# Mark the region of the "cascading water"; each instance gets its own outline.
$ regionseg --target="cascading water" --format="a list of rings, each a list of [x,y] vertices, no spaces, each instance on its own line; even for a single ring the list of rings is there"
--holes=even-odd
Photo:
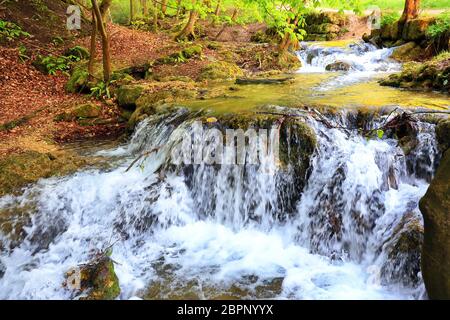
[[[321,46],[320,44],[311,44],[306,42],[301,44],[303,50],[298,52],[298,56],[302,63],[302,67],[299,72],[304,73],[320,73],[327,72],[326,67],[334,63],[339,62],[346,64],[350,70],[338,74],[330,80],[320,85],[317,89],[321,91],[329,90],[337,87],[349,85],[360,81],[369,79],[378,74],[399,71],[402,66],[389,58],[394,49],[392,48],[377,49],[373,44],[356,42],[347,46],[342,48]]]
[[[310,117],[304,117],[317,136],[317,144],[308,173],[299,178],[307,180],[300,193],[283,185],[296,172],[280,169],[268,160],[262,164],[276,170],[273,175],[252,165],[228,166],[200,165],[175,169],[167,164],[171,149],[192,122],[192,116],[183,108],[169,116],[156,116],[141,122],[132,139],[126,146],[101,153],[116,162],[115,168],[107,170],[88,169],[66,177],[43,180],[27,189],[23,195],[0,197],[0,210],[11,210],[22,213],[11,220],[12,230],[24,226],[21,234],[0,233],[1,252],[0,299],[18,299],[74,298],[73,292],[63,287],[64,273],[71,268],[88,260],[90,252],[113,245],[112,257],[120,283],[122,300],[133,297],[162,298],[186,297],[207,298],[228,296],[242,298],[361,299],[420,298],[423,292],[419,273],[417,282],[406,281],[401,272],[406,263],[389,265],[389,242],[393,240],[395,226],[399,225],[407,213],[412,218],[420,219],[417,204],[429,185],[426,181],[434,172],[436,152],[433,126],[421,124],[416,150],[407,157],[394,139],[366,139],[355,130],[331,129]],[[135,166],[126,171],[136,156],[146,150],[155,150],[144,162],[144,166]],[[350,115],[329,119],[339,126],[350,126]],[[420,170],[409,166],[408,157],[419,163]],[[280,188],[291,195],[279,195]],[[289,200],[296,205],[283,206]]]

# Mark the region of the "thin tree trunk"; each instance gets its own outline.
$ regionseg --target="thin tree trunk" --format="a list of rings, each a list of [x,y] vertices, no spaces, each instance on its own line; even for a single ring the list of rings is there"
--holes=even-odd
[[[180,40],[188,38],[192,38],[196,36],[194,36],[194,31],[195,25],[199,17],[199,15],[197,11],[193,10],[190,11],[189,19],[186,25],[180,33],[176,36],[176,40]]]
[[[142,3],[143,13],[144,17],[147,17],[149,13],[148,9],[148,5],[147,0],[142,0],[141,3]]]
[[[226,28],[229,24],[227,23],[225,23],[221,29],[214,38],[214,40],[217,40],[225,30]],[[232,15],[231,20],[233,22],[235,22],[236,19],[238,14],[238,10],[239,9],[235,8]]]
[[[161,10],[164,15],[166,15],[167,9],[167,4],[168,0],[163,0],[161,4]]]
[[[92,80],[92,78],[94,71],[94,67],[96,52],[96,43],[97,29],[97,25],[96,16],[94,10],[92,10],[92,26],[90,44],[90,57],[88,67],[89,78]]]
[[[134,0],[130,0],[130,25],[134,19],[134,14],[135,16],[134,9],[135,11],[134,4]]]
[[[157,31],[158,29],[158,8],[156,0],[154,1],[153,2],[153,17],[154,31]]]
[[[285,52],[289,49],[292,44],[291,34],[287,32],[286,32],[280,43],[278,48],[280,53],[284,53]],[[295,26],[297,26],[299,18],[297,15],[293,23],[291,23]]]
[[[111,68],[110,49],[110,45],[109,38],[103,18],[109,8],[107,4],[111,4],[112,0],[104,0],[102,4],[103,13],[100,9],[98,5],[97,0],[92,0],[93,9],[95,13],[97,22],[97,27],[101,36],[102,42],[103,70],[103,74],[104,82],[108,84],[110,80]]]
[[[214,14],[215,16],[219,16],[220,12],[221,0],[218,0],[215,10]]]

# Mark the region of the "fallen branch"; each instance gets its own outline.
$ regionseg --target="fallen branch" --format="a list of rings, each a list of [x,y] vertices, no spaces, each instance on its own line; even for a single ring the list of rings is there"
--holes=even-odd
[[[126,172],[128,172],[138,161],[144,157],[146,158],[147,157],[154,152],[156,152],[160,150],[163,146],[161,145],[147,152],[145,152],[140,155],[133,161],[125,171]]]

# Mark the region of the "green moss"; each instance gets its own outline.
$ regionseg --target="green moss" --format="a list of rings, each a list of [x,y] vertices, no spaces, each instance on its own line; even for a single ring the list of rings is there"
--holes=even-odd
[[[66,50],[64,53],[65,56],[75,56],[82,60],[84,60],[89,59],[90,55],[89,50],[81,46],[76,46]]]
[[[116,92],[118,105],[125,108],[135,108],[136,106],[136,101],[138,100],[145,88],[141,85],[123,85]]]
[[[418,59],[423,53],[423,49],[418,45],[414,42],[409,42],[399,47],[394,50],[391,56],[391,58],[396,60],[402,62],[410,61]]]
[[[227,62],[221,61],[217,61],[209,64],[203,68],[202,67],[201,73],[199,79],[202,80],[231,80],[237,78],[235,77],[243,76],[243,71],[235,64]]]
[[[41,153],[33,151],[29,151],[22,153],[9,156],[0,161],[0,196],[7,194],[20,192],[20,188],[37,181],[41,178],[47,178],[53,176],[58,176],[67,174],[76,170],[81,166],[85,164],[85,161],[72,156],[64,155],[55,157],[54,155]]]
[[[435,18],[423,17],[419,17],[421,18],[414,19],[407,22],[403,29],[403,31],[402,38],[407,41],[417,41],[424,40],[426,37],[427,30],[430,25],[435,21]]]
[[[88,86],[89,75],[88,71],[83,67],[76,67],[72,72],[71,76],[67,83],[66,84],[66,90],[71,93],[76,93],[88,90]]]

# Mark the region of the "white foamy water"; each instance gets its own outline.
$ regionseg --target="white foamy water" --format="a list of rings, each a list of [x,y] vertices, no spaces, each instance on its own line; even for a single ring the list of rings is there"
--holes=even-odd
[[[142,122],[128,145],[102,153],[111,157],[121,156],[121,164],[110,170],[83,170],[68,177],[43,180],[31,187],[20,197],[0,197],[0,209],[32,211],[24,240],[14,245],[4,233],[0,238],[9,249],[1,253],[0,260],[6,270],[0,280],[0,299],[69,299],[75,296],[62,286],[65,271],[87,261],[92,250],[105,248],[114,243],[112,259],[117,262],[116,269],[121,289],[120,299],[142,298],[148,285],[163,278],[169,279],[165,287],[170,292],[172,283],[196,280],[199,297],[209,298],[202,288],[215,287],[218,292],[237,283],[244,283],[249,292],[246,297],[256,298],[255,287],[280,278],[282,287],[268,298],[305,299],[405,299],[420,298],[422,285],[401,285],[395,282],[384,284],[379,281],[379,271],[386,258],[380,247],[392,232],[392,228],[406,212],[418,212],[417,203],[426,191],[427,183],[407,170],[406,158],[393,139],[368,140],[354,132],[349,134],[337,129],[328,129],[311,119],[307,120],[318,134],[319,146],[312,162],[312,171],[302,195],[293,212],[281,219],[285,213],[277,204],[284,199],[275,193],[286,176],[282,171],[272,175],[245,166],[230,168],[195,167],[188,170],[167,170],[163,176],[158,170],[165,163],[173,142],[180,138],[180,129],[172,124],[174,119],[185,117],[182,111],[171,116]],[[144,166],[125,171],[139,151],[152,149],[161,145],[165,146],[146,160]],[[329,213],[338,212],[342,217],[342,231],[338,236],[330,227]],[[386,173],[391,168],[398,187],[389,186]],[[434,136],[433,127],[426,127],[426,136]],[[257,277],[251,284],[245,284],[247,277]],[[365,227],[355,221],[355,214]]]
[[[344,71],[337,72],[335,77],[321,84],[317,89],[320,91],[324,91],[339,87],[350,85],[357,82],[365,81],[372,78],[377,75],[398,71],[402,65],[388,58],[392,55],[393,48],[378,49],[373,45],[366,43],[355,43],[342,48],[334,47],[328,47],[313,43],[303,42],[302,44],[303,50],[298,52],[298,56],[302,63],[302,68],[298,71],[301,73],[322,73],[327,72],[326,67],[331,64],[337,62],[342,62],[347,63],[351,66],[349,71]]]

